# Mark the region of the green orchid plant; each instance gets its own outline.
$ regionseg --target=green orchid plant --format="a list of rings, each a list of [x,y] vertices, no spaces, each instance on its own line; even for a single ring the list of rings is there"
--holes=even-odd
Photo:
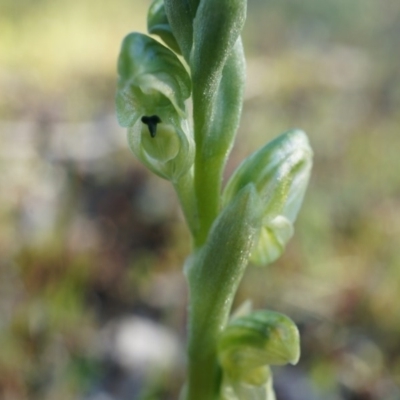
[[[164,44],[142,33],[130,33],[123,41],[118,63],[119,76],[116,103],[119,123],[128,130],[128,142],[133,153],[154,173],[171,182],[177,193],[192,239],[192,253],[187,259],[184,271],[189,287],[189,307],[187,360],[188,368],[187,381],[181,392],[181,400],[273,400],[274,396],[270,365],[297,364],[299,357],[299,332],[293,321],[284,315],[268,310],[253,310],[247,305],[232,313],[232,305],[236,291],[248,264],[264,266],[278,259],[293,234],[293,227],[308,183],[312,162],[312,152],[306,134],[300,130],[291,130],[284,133],[245,159],[222,189],[222,174],[238,128],[242,108],[245,79],[245,61],[240,34],[246,18],[246,0],[153,0],[148,13],[148,33],[157,36]]]

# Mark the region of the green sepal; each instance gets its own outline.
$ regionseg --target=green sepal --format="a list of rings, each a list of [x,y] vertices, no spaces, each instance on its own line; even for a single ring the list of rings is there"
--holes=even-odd
[[[221,213],[214,223],[204,246],[197,251],[185,268],[185,272],[189,283],[192,308],[193,324],[191,329],[200,336],[209,330],[209,326],[217,322],[219,331],[227,323],[234,295],[247,265],[256,234],[260,226],[261,206],[260,200],[255,190],[254,185],[250,184],[241,190],[229,205]]]
[[[222,71],[226,61],[230,54],[239,36],[245,22],[247,2],[246,0],[201,0],[198,6],[195,18],[193,24],[193,46],[190,61],[190,65],[192,73],[193,81],[198,89],[198,96],[205,100],[210,101],[214,96],[219,84],[222,75]]]
[[[233,319],[222,333],[218,343],[218,354],[220,362],[226,374],[234,381],[238,381],[257,386],[265,384],[269,378],[267,367],[273,365],[297,364],[300,356],[299,332],[297,327],[291,319],[284,315],[273,311],[259,310],[242,317]]]
[[[133,126],[138,119],[144,115],[157,115],[162,112],[178,115],[181,119],[186,117],[185,101],[191,94],[191,82],[188,73],[176,55],[170,50],[155,40],[145,35],[138,33],[130,33],[123,41],[118,61],[118,70],[119,78],[116,98],[117,114],[120,125],[126,127]]]
[[[233,145],[239,124],[242,110],[245,82],[246,68],[242,42],[239,37],[223,69],[223,75],[220,83],[218,89],[214,104],[210,106],[212,112],[212,116],[209,122],[203,143],[202,155],[205,159],[217,157],[222,159],[221,165],[224,165],[227,158]]]
[[[228,204],[238,191],[250,182],[254,183],[260,196],[264,202],[263,219],[263,227],[259,233],[259,242],[255,248],[251,259],[255,264],[264,265],[273,261],[280,256],[293,233],[293,224],[300,209],[308,183],[312,164],[312,151],[305,133],[300,130],[291,130],[281,135],[245,159],[229,180],[223,194],[223,205]]]
[[[174,118],[169,114],[160,113],[159,115],[162,122],[157,125],[157,132],[155,137],[151,137],[148,127],[138,119],[132,127],[128,128],[128,141],[131,149],[136,156],[153,172],[159,176],[176,184],[180,178],[189,171],[194,162],[195,148],[194,140],[187,121]]]
[[[193,22],[196,12],[196,0],[164,0],[166,14],[172,31],[186,61],[189,61],[193,40]]]
[[[172,50],[178,54],[181,54],[181,51],[172,30],[167,17],[165,9],[164,0],[154,0],[150,6],[148,11],[147,22],[147,28],[149,33],[159,36]]]

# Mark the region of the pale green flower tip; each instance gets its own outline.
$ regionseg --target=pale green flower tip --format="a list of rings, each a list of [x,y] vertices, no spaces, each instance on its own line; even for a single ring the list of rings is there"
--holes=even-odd
[[[280,136],[281,138],[286,140],[288,139],[292,141],[294,146],[295,145],[296,145],[300,147],[308,147],[311,151],[311,149],[308,136],[305,131],[301,130],[303,129],[294,128],[285,132]]]
[[[278,149],[281,148],[283,153],[290,154],[288,153],[293,153],[297,150],[300,150],[306,154],[309,154],[312,158],[312,148],[311,148],[308,136],[305,131],[295,128],[287,131],[283,133],[277,137],[267,144],[267,147]]]
[[[275,331],[272,335],[276,335],[276,338],[271,338],[271,342],[266,345],[265,351],[265,355],[269,365],[283,365],[290,364],[295,365],[299,361],[300,355],[299,336],[298,329],[293,329],[293,327],[287,328],[289,327],[281,328],[277,327]]]
[[[304,131],[295,129],[284,134],[282,139],[287,141],[288,151],[287,159],[283,163],[281,172],[283,179],[289,182],[287,190],[283,187],[284,196],[280,213],[286,217],[292,223],[294,223],[301,207],[308,183],[310,178],[313,160],[313,152],[306,134]]]
[[[268,364],[275,365],[284,365],[288,363],[294,365],[299,361],[300,355],[300,338],[299,331],[295,323],[288,317],[279,313],[271,311],[259,311],[260,320],[268,326],[267,330],[269,330],[269,338],[266,340],[264,348],[266,358],[268,358]]]
[[[271,164],[276,171],[275,179],[284,179],[287,177],[294,178],[298,175],[308,179],[312,165],[313,152],[307,135],[304,131],[297,129],[293,129],[282,134],[265,146],[265,150],[263,152],[267,161]]]
[[[256,371],[258,368],[269,365],[275,365],[296,364],[300,358],[299,332],[296,326],[292,320],[284,315],[276,312],[268,311],[255,311],[249,315],[232,320],[225,330],[221,335],[218,345],[218,353],[221,364],[228,373],[233,376],[247,376],[246,371],[252,370]]]
[[[252,181],[256,186],[260,196],[264,197],[265,201],[271,203],[277,202],[282,205],[291,191],[292,182],[295,182],[294,188],[306,186],[310,172],[312,163],[312,152],[307,135],[302,130],[294,129],[282,134],[245,159],[237,169],[229,180],[225,188],[223,195],[223,199],[224,203],[229,202],[232,197],[243,187]]]
[[[301,158],[308,164],[312,164],[313,153],[308,136],[303,130],[298,129],[294,129],[286,132],[286,136],[292,142],[292,147],[301,152],[302,156]]]

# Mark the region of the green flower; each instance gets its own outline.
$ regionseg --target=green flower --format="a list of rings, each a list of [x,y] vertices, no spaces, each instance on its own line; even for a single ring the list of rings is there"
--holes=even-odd
[[[308,184],[312,163],[312,151],[305,133],[300,130],[292,130],[283,134],[244,160],[231,177],[223,193],[223,204],[227,205],[239,190],[250,182],[254,183],[259,194],[264,204],[263,219],[262,227],[259,233],[258,243],[252,253],[252,260],[255,264],[264,265],[276,260],[282,253],[294,230],[293,225],[301,205]]]
[[[127,127],[132,126],[140,118],[145,115],[157,115],[164,111],[168,113],[175,114],[181,118],[186,118],[185,100],[189,98],[191,91],[191,83],[190,78],[185,68],[173,52],[150,37],[139,33],[130,33],[123,41],[118,61],[118,67],[119,79],[116,100],[118,120],[122,126]]]
[[[271,311],[259,310],[242,317],[233,319],[222,333],[218,343],[218,353],[220,362],[225,372],[231,381],[241,382],[255,386],[261,386],[267,383],[270,376],[269,365],[283,365],[288,363],[297,364],[300,355],[299,336],[298,329],[291,319],[282,314]]]
[[[195,147],[192,133],[187,120],[185,101],[190,96],[191,90],[190,78],[184,67],[174,53],[150,37],[139,33],[131,33],[124,39],[118,62],[119,79],[116,100],[118,118],[121,125],[128,128],[128,138],[131,149],[146,166],[161,177],[175,182],[190,169],[194,161],[194,155]]]

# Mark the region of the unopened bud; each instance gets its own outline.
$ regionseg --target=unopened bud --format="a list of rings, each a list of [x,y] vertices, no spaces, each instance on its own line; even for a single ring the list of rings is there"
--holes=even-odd
[[[292,130],[283,134],[244,160],[231,177],[224,191],[222,203],[227,204],[239,190],[250,182],[254,183],[258,192],[264,204],[263,226],[259,234],[259,243],[255,247],[252,257],[253,262],[260,265],[264,265],[273,261],[280,256],[293,233],[293,224],[300,209],[309,179],[312,163],[312,151],[305,133],[299,130]]]

